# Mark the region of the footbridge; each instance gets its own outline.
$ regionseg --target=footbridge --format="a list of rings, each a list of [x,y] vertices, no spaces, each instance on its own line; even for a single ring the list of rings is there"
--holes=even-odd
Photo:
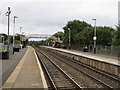
[[[30,34],[26,35],[23,39],[23,41],[25,41],[31,38],[47,38],[45,39],[50,38],[54,40],[54,41],[58,41],[59,43],[59,40],[55,37],[53,35],[43,34]]]
[[[58,39],[52,35],[44,34],[30,34],[26,36],[26,39],[33,38],[50,38],[56,40]]]

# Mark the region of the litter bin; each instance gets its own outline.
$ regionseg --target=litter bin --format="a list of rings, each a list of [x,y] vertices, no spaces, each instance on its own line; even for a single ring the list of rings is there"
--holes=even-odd
[[[88,48],[86,47],[84,47],[83,50],[83,52],[88,52]]]
[[[19,49],[21,48],[17,47],[13,47],[13,52],[19,52]]]

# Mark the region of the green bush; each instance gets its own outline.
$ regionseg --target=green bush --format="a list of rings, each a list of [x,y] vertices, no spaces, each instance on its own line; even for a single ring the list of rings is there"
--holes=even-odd
[[[15,40],[15,44],[20,44],[20,41],[19,40]]]
[[[10,52],[7,50],[0,50],[0,52]]]

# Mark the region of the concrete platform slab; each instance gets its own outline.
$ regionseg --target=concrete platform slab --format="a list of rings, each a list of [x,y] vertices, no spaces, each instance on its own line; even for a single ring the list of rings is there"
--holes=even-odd
[[[103,62],[112,64],[120,66],[120,60],[118,60],[118,57],[116,57],[112,58],[104,55],[105,56],[101,55],[93,54],[79,51],[73,50],[63,49],[59,48],[55,48],[46,46],[41,46],[44,47],[49,48],[61,51],[68,53],[74,54],[77,55],[84,57],[89,58]]]
[[[3,86],[2,89],[3,90],[6,88],[14,88],[12,89],[17,88],[38,88],[43,89],[43,88],[47,89],[47,86],[45,78],[39,62],[37,57],[33,48],[29,46],[27,51],[22,59],[15,69],[11,75],[7,80]]]
[[[25,53],[27,49],[28,48],[23,48],[25,49],[21,49],[20,52],[15,52],[14,54],[10,54],[9,57],[9,59],[6,59],[2,60],[1,58],[0,63],[0,71],[1,69],[0,74],[0,85],[1,83],[0,87],[0,89],[10,75],[18,64],[20,60],[21,60]]]
[[[72,50],[65,49],[55,48],[46,46],[42,46],[40,47],[47,49],[45,50],[51,51],[55,53],[57,53],[65,56],[80,62],[93,68],[107,73],[109,74],[117,77],[120,76],[120,71],[119,73],[120,69],[120,61],[119,59],[109,58],[111,57],[107,58],[109,57],[100,56],[95,54],[90,54],[85,52],[81,52]]]

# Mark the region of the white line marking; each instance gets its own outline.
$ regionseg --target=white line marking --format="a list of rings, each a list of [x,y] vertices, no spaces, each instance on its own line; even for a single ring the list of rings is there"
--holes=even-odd
[[[31,48],[34,50],[34,53],[36,57],[38,65],[40,70],[40,74],[42,79],[44,89],[47,90],[48,90],[48,88],[45,77],[44,78],[44,74],[42,70],[41,65],[38,58],[36,53],[35,50],[36,49]]]

